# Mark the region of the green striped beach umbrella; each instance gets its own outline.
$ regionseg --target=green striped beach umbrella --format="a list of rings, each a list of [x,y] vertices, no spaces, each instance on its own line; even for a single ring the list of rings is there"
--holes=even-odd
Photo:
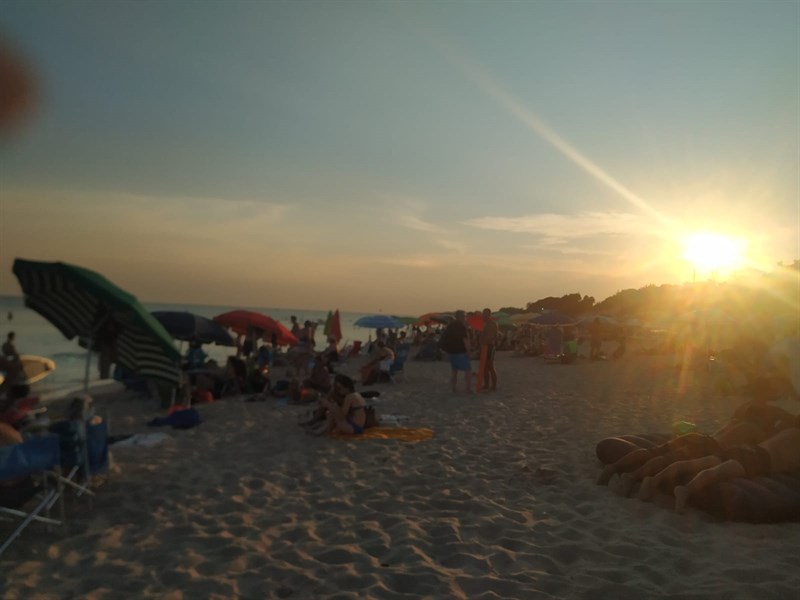
[[[157,379],[175,384],[179,382],[179,365],[180,355],[167,331],[135,298],[94,271],[61,262],[43,262],[15,259],[12,269],[23,290],[26,305],[49,321],[68,339],[77,337],[87,340],[90,349],[99,336],[103,336],[116,353],[116,361],[125,368],[143,377]],[[85,384],[88,390],[88,381],[90,350],[87,360]]]

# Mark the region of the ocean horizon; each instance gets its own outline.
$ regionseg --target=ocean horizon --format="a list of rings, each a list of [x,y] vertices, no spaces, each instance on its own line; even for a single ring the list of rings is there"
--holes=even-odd
[[[57,364],[54,373],[36,385],[35,391],[42,394],[83,384],[87,357],[87,351],[79,346],[77,338],[68,341],[49,321],[24,305],[24,296],[0,296],[0,323],[4,324],[0,332],[4,342],[9,331],[14,331],[16,348],[19,353],[48,357]],[[264,313],[290,328],[290,316],[295,315],[301,323],[307,320],[324,323],[329,310],[314,310],[298,308],[270,308],[251,306],[200,305],[183,303],[140,302],[149,311],[188,311],[209,318],[233,310],[249,310]],[[375,313],[349,312],[340,310],[342,337],[340,346],[358,340],[365,342],[374,334],[373,330],[356,327],[353,323],[362,316]],[[205,344],[204,349],[211,358],[224,363],[228,356],[236,353],[234,348]],[[98,380],[97,358],[93,355],[90,366],[90,381]],[[316,337],[317,347],[321,349],[325,342],[320,325]],[[176,341],[177,346],[184,352],[187,344]]]

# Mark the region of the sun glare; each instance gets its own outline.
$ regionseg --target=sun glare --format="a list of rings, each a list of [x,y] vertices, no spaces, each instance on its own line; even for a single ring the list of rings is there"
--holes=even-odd
[[[707,232],[697,232],[687,236],[683,243],[684,249],[683,258],[690,262],[697,271],[704,274],[730,272],[744,265],[743,253],[745,245],[744,240],[717,233]]]

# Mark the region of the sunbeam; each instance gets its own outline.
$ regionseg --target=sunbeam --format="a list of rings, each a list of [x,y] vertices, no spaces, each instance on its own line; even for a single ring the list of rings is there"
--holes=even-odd
[[[471,62],[451,46],[439,40],[433,40],[434,44],[440,48],[445,56],[456,65],[483,91],[506,109],[530,130],[547,142],[581,169],[617,193],[632,205],[655,218],[664,225],[675,226],[674,220],[655,209],[646,201],[632,191],[579,151],[539,117],[526,107],[492,77],[486,70]]]

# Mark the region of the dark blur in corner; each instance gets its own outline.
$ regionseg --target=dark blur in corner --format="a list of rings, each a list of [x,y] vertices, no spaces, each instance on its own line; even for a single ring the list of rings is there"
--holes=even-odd
[[[4,137],[11,134],[21,126],[33,112],[36,102],[38,90],[33,72],[22,56],[18,54],[6,38],[0,37],[0,136]]]

